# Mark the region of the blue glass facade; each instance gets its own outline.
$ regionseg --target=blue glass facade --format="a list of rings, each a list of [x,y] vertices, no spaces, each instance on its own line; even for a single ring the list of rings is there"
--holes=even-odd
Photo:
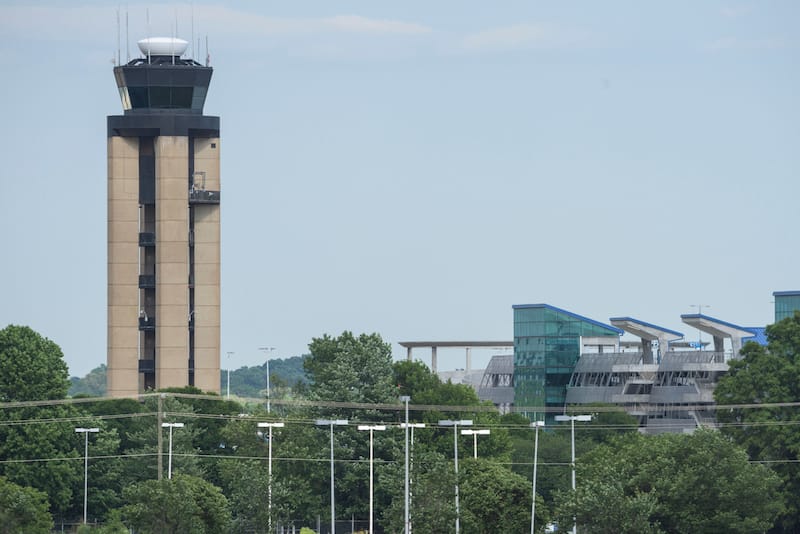
[[[546,304],[514,305],[514,405],[521,407],[563,407],[565,403],[566,388],[581,352],[581,337],[620,336],[621,330]],[[541,420],[545,414],[536,411],[522,411],[530,420]]]
[[[775,322],[778,322],[788,317],[793,317],[795,311],[800,311],[800,291],[782,291],[773,293],[775,305]]]

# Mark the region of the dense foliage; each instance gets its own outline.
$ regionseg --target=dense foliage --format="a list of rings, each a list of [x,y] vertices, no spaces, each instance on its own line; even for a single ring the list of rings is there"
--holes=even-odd
[[[461,522],[463,532],[528,532],[530,524],[533,435],[528,419],[516,414],[501,415],[479,400],[472,387],[442,381],[421,362],[392,362],[390,347],[376,334],[325,336],[311,340],[309,355],[292,363],[304,378],[291,385],[275,374],[279,360],[271,361],[273,392],[286,401],[267,412],[264,402],[248,405],[190,388],[167,390],[133,399],[66,399],[66,371],[59,347],[25,327],[9,327],[0,333],[0,365],[9,375],[0,375],[0,392],[22,403],[0,403],[0,478],[0,500],[10,491],[19,507],[0,504],[0,525],[31,522],[25,533],[48,527],[52,520],[76,523],[82,517],[84,436],[73,431],[78,426],[98,427],[100,432],[89,436],[88,503],[89,521],[104,524],[97,532],[122,533],[133,527],[138,532],[264,532],[271,516],[273,525],[301,527],[330,522],[330,453],[334,456],[336,513],[341,530],[353,518],[364,529],[369,503],[369,439],[356,425],[385,422],[387,429],[374,434],[375,523],[386,532],[403,531],[405,433],[399,426],[406,416],[399,395],[411,395],[410,421],[428,425],[410,432],[411,521],[417,532],[453,532],[456,518],[454,452],[458,443]],[[726,427],[723,432],[746,447],[742,449],[722,433],[700,431],[694,435],[642,436],[635,432],[636,421],[623,413],[598,408],[593,421],[576,427],[579,491],[570,492],[570,426],[558,424],[539,433],[536,531],[555,518],[563,525],[575,514],[586,532],[738,532],[780,529],[790,533],[797,477],[793,462],[779,461],[797,457],[795,425],[763,425],[768,421],[796,421],[794,407],[766,405],[763,410],[733,409],[720,417],[753,425]],[[731,384],[719,386],[731,403],[791,399],[800,377],[793,373],[800,340],[794,323],[773,326],[769,351],[748,345],[742,363],[732,364]],[[479,436],[475,460],[472,439],[437,423],[444,419],[469,419],[492,434]],[[167,480],[168,434],[159,424],[165,421],[186,423],[172,434],[172,480]],[[256,423],[269,421],[286,423],[272,432],[272,479],[269,475],[270,434]],[[261,399],[266,368],[251,370]],[[348,419],[347,426],[316,426],[315,419]],[[766,467],[746,461],[749,455],[771,461]],[[96,378],[106,371],[101,367],[89,374]],[[788,503],[776,528],[772,523]]]
[[[107,384],[107,368],[106,364],[102,364],[89,372],[85,377],[81,378],[73,376],[69,378],[70,383],[70,387],[68,391],[68,395],[73,397],[82,395],[100,397],[105,396]]]
[[[308,379],[303,368],[303,362],[307,356],[295,356],[283,359],[277,358],[269,360],[270,388],[270,394],[273,399],[278,398],[291,397],[293,392],[302,392],[308,383]],[[230,380],[231,393],[240,397],[249,398],[264,398],[266,387],[267,363],[255,366],[246,366],[236,369],[231,369]],[[225,392],[227,388],[227,369],[221,373],[221,391]]]
[[[271,395],[273,399],[291,397],[295,393],[304,391],[308,381],[303,366],[304,356],[296,356],[283,359],[278,358],[270,360]],[[245,398],[261,398],[265,397],[267,367],[266,363],[255,366],[247,366],[230,370],[230,382],[232,395]],[[83,377],[70,377],[69,396],[93,396],[100,397],[105,396],[106,390],[107,365],[101,364]],[[225,392],[227,387],[227,368],[221,374],[221,391]]]
[[[18,485],[8,481],[0,476],[0,534],[14,534],[18,533],[33,534],[46,534],[50,532],[53,526],[53,519],[48,510],[47,495],[32,488]]]
[[[0,331],[0,402],[44,400],[59,399],[64,398],[69,387],[67,366],[60,348],[52,341],[43,337],[29,327],[10,325]]]
[[[150,480],[125,488],[123,495],[126,504],[122,509],[122,516],[139,534],[159,534],[167,532],[174,534],[226,534],[229,530],[230,515],[227,500],[219,488],[202,479],[188,475],[176,474],[172,479]]]
[[[717,532],[744,533],[761,532],[770,527],[782,507],[778,494],[779,479],[767,467],[749,462],[746,453],[717,431],[699,430],[690,435],[666,434],[651,436],[629,433],[604,445],[598,446],[580,458],[577,475],[580,481],[576,495],[562,492],[557,500],[556,517],[561,525],[569,525],[573,516],[582,530],[599,533],[656,533]]]
[[[794,315],[766,328],[768,343],[766,347],[753,343],[747,343],[741,352],[741,359],[730,362],[730,371],[720,382],[715,392],[715,399],[719,405],[734,405],[730,408],[718,410],[718,420],[724,424],[722,431],[745,449],[752,460],[763,462],[778,474],[781,480],[781,491],[786,507],[773,532],[797,532],[800,527],[800,470],[800,411],[796,405],[800,397],[800,311]],[[741,408],[741,405],[762,405],[758,408]]]
[[[309,346],[310,354],[304,361],[304,367],[311,382],[309,390],[310,396],[315,399],[342,402],[373,403],[396,403],[398,399],[392,371],[392,354],[390,344],[383,341],[378,334],[363,334],[357,337],[349,332],[345,332],[340,336],[335,338],[327,335],[313,339]]]

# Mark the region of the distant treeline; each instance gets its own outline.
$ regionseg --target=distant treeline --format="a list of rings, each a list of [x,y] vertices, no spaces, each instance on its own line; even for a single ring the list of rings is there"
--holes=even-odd
[[[308,355],[280,359],[274,359],[270,360],[271,387],[274,391],[273,396],[280,391],[284,393],[288,390],[299,391],[304,390],[309,381],[302,364]],[[232,395],[255,398],[265,396],[267,367],[266,363],[250,367],[246,366],[231,371],[230,379]],[[83,377],[70,377],[70,383],[69,396],[83,395],[96,396],[105,396],[107,368],[106,364],[101,364]],[[227,386],[227,370],[222,370],[220,380],[221,387],[220,391],[225,394]]]

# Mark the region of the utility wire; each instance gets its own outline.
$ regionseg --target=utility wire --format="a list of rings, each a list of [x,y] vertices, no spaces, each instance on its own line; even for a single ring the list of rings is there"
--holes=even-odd
[[[403,403],[363,403],[292,399],[271,399],[271,404],[275,406],[352,409],[359,410],[402,411],[406,409]],[[704,410],[711,411],[745,409],[800,408],[800,401],[793,402],[725,404],[706,404],[674,406],[668,408],[674,411],[687,411]],[[37,401],[0,402],[0,409],[91,403],[122,400],[118,398],[106,397],[85,397],[74,399],[64,399]],[[215,395],[193,394],[166,392],[168,393],[156,393],[140,394],[136,398],[141,401],[149,398],[166,397],[181,399],[208,400],[223,403],[229,402],[243,405],[264,403],[264,398],[239,398],[235,402]],[[492,405],[443,405],[409,404],[409,412],[425,411],[488,413],[497,413],[497,408]],[[563,413],[563,408],[536,406],[514,406],[513,413],[535,412],[542,413]],[[588,410],[594,412],[625,412],[624,408],[619,406],[575,406],[568,410]]]

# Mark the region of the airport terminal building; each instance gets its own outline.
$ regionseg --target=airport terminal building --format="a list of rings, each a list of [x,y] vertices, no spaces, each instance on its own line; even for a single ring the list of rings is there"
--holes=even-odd
[[[687,341],[683,333],[631,317],[614,317],[603,323],[548,304],[513,305],[514,323],[513,355],[494,356],[489,363],[478,388],[479,398],[493,402],[503,414],[513,410],[524,414],[532,420],[550,420],[570,405],[610,404],[619,406],[639,420],[642,431],[650,433],[667,432],[690,432],[700,426],[713,426],[715,422],[713,392],[719,380],[728,370],[728,361],[739,358],[742,346],[748,341],[766,344],[763,327],[745,327],[700,313],[680,315],[682,322],[707,336],[707,340]],[[775,322],[790,316],[800,309],[800,291],[775,291]]]

